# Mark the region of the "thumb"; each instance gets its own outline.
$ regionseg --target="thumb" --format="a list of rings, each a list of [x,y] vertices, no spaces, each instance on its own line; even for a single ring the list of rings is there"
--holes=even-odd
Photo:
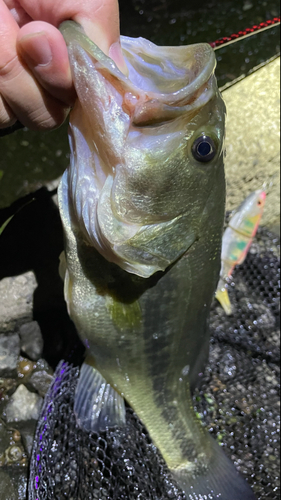
[[[85,12],[76,14],[73,18],[76,21],[81,25],[90,39],[107,55],[112,58],[121,71],[126,74],[128,72],[121,48],[120,41],[119,14],[119,8],[117,0],[105,0],[102,2],[99,1],[100,7],[87,13],[87,17],[85,16]]]

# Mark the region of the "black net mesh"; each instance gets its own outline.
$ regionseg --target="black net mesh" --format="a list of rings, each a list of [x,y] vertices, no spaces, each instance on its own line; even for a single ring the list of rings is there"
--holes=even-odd
[[[279,319],[279,239],[264,229],[260,229],[244,264],[235,270],[229,292],[231,302],[233,306],[233,315],[227,317],[217,302],[213,303],[210,320],[211,334],[210,359],[202,381],[201,389],[194,394],[195,410],[208,430],[223,446],[227,454],[252,486],[259,500],[267,499],[276,500],[280,498],[279,475]],[[186,498],[175,485],[162,459],[142,424],[131,409],[127,408],[126,427],[102,434],[86,433],[77,427],[73,411],[74,394],[80,368],[62,361],[56,371],[54,381],[45,399],[44,407],[38,425],[30,468],[29,500],[61,499],[78,500],[136,500],[181,500]]]

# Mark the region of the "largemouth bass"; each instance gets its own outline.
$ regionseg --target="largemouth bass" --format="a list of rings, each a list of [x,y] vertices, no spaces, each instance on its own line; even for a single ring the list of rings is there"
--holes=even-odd
[[[190,392],[200,377],[207,358],[209,340],[207,326],[210,304],[218,281],[224,212],[225,190],[223,159],[224,118],[225,109],[214,78],[215,56],[209,45],[201,44],[185,47],[159,47],[144,39],[121,38],[122,51],[128,68],[128,77],[120,72],[112,60],[87,38],[77,24],[68,21],[60,27],[67,44],[74,82],[78,98],[70,117],[71,164],[64,175],[59,189],[59,206],[65,234],[65,296],[69,312],[90,355],[82,367],[74,407],[79,424],[88,430],[102,430],[125,422],[124,397],[142,420],[176,480],[188,499],[250,500],[254,498],[251,490],[197,420],[192,407]]]

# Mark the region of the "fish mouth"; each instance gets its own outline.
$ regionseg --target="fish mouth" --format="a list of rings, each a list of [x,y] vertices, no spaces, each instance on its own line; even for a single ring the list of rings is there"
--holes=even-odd
[[[214,51],[208,43],[202,43],[185,46],[171,46],[165,47],[159,46],[143,38],[120,37],[121,47],[128,70],[128,76],[124,75],[115,64],[113,60],[108,57],[86,36],[82,27],[74,21],[65,21],[59,26],[68,48],[85,51],[95,62],[97,68],[110,74],[112,80],[116,79],[122,85],[124,93],[129,93],[143,100],[174,107],[183,107],[193,104],[193,108],[204,105],[211,96],[212,92],[208,92],[201,101],[197,99],[202,93],[215,70],[216,62]]]
[[[121,46],[124,58],[129,71],[128,78],[135,87],[138,88],[141,74],[141,84],[143,91],[147,92],[152,99],[157,97],[158,100],[164,102],[169,105],[185,105],[190,99],[209,79],[213,73],[216,65],[214,52],[210,45],[206,43],[195,44],[188,46],[170,46],[166,47],[158,46],[148,40],[141,38],[133,38],[120,36]]]

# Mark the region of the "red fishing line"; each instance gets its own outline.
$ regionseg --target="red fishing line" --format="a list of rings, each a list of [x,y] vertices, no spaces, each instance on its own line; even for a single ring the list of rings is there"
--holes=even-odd
[[[280,17],[274,17],[274,18],[253,26],[251,28],[247,28],[244,30],[238,32],[227,37],[223,37],[215,41],[210,43],[210,44],[215,51],[217,49],[224,45],[232,43],[238,39],[243,38],[245,38],[259,31],[262,31],[275,26],[276,25],[280,24]]]

